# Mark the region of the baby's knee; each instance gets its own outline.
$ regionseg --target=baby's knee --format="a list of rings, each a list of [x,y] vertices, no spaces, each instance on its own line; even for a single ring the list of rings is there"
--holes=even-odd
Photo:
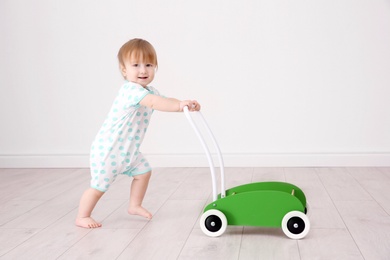
[[[151,176],[151,172],[152,173],[150,170],[149,172],[142,174],[136,175],[135,174],[134,179],[143,180],[149,180]]]
[[[94,196],[99,198],[103,196],[105,192],[104,192],[93,187],[92,187],[88,190],[90,190],[91,194],[95,195]]]

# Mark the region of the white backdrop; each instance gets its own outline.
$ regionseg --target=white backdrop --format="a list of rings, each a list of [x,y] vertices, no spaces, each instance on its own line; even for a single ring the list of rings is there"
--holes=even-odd
[[[122,82],[117,63],[116,54],[121,45],[132,37],[145,38],[155,46],[159,60],[159,68],[153,85],[166,95],[182,99],[197,99],[203,106],[203,113],[219,141],[227,166],[331,166],[390,165],[390,2],[358,0],[332,1],[245,0],[241,1],[207,0],[188,1],[130,0],[104,1],[0,0],[0,120],[0,167],[73,167],[88,166],[89,146],[105,117]],[[154,166],[207,166],[199,143],[182,114],[155,112],[142,149]]]

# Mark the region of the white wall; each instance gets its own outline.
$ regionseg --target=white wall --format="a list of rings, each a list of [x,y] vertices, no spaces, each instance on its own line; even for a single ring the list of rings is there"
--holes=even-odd
[[[172,0],[106,1],[0,0],[0,167],[71,167],[88,166],[89,146],[105,116],[122,81],[118,68],[116,57],[119,47],[130,38],[139,37],[149,40],[157,49],[160,67],[153,85],[167,96],[198,99],[203,104],[203,112],[218,140],[228,166],[281,166],[390,165],[390,1],[349,0],[343,1],[264,1],[256,0],[234,1],[217,0],[177,1]],[[154,166],[203,166],[207,164],[198,141],[182,115],[156,112],[143,145],[143,151]]]

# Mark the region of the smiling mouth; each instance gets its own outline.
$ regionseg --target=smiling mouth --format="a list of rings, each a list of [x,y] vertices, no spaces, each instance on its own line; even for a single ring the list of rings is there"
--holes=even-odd
[[[140,79],[147,79],[149,77],[137,77]]]

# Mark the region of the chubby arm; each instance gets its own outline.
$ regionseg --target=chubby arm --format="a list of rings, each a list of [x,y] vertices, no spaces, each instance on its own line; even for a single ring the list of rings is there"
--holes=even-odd
[[[144,106],[151,108],[155,110],[163,111],[168,112],[182,112],[184,107],[188,106],[189,110],[192,111],[199,111],[201,107],[199,103],[195,100],[186,100],[182,101],[172,98],[165,98],[157,95],[149,94],[143,98],[140,102],[141,105]]]

